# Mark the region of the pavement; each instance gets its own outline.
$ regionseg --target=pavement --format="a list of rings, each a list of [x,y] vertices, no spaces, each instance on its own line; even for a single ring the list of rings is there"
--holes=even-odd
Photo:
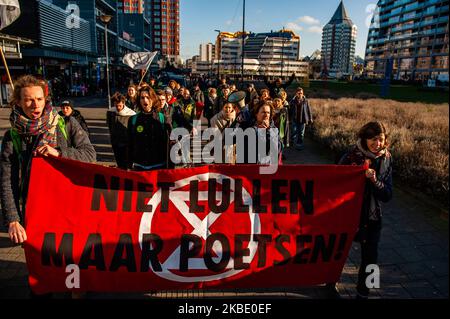
[[[449,247],[448,207],[441,207],[436,202],[420,194],[420,191],[410,189],[402,185],[394,185],[394,199],[384,206],[384,223],[379,250],[379,260],[381,285],[379,289],[372,289],[370,298],[377,299],[447,299],[449,278],[448,273]],[[227,290],[204,291],[200,290],[166,291],[142,294],[107,294],[89,293],[85,298],[92,299],[160,299],[183,298],[201,299],[228,298],[246,298],[321,299],[327,297],[325,289],[319,286],[299,289]],[[27,271],[23,249],[10,243],[5,227],[0,226],[0,298],[29,298],[29,290],[27,279]],[[99,164],[115,165],[105,119],[107,107],[99,107],[99,101],[80,97],[76,104],[90,127],[92,141],[97,151]],[[287,164],[333,164],[333,158],[328,150],[310,139],[306,139],[305,149],[301,151],[290,149],[286,150]],[[355,288],[360,257],[359,245],[354,243],[350,252],[337,287],[342,299],[353,299],[356,294]],[[9,124],[8,119],[10,110],[6,108],[0,108],[0,142]],[[58,294],[55,298],[70,298],[69,294]]]

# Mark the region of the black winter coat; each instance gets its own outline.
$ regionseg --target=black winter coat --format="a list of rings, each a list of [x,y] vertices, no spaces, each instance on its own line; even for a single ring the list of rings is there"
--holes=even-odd
[[[156,112],[146,113],[142,112],[130,117],[128,124],[128,152],[127,167],[131,169],[134,163],[144,166],[149,166],[163,163],[167,163],[168,145],[168,137],[166,125],[159,120],[159,116]]]

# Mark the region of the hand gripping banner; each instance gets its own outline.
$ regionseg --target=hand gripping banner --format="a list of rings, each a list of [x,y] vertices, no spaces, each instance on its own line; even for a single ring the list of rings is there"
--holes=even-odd
[[[195,168],[146,172],[131,172],[68,160],[51,158],[34,158],[32,168],[26,218],[27,239],[25,250],[31,289],[37,293],[68,291],[66,266],[71,265],[79,270],[79,291],[139,292],[155,290],[298,287],[316,285],[338,281],[358,226],[365,179],[363,166],[318,166],[295,165],[280,166],[276,175],[260,175],[258,165],[214,165]]]

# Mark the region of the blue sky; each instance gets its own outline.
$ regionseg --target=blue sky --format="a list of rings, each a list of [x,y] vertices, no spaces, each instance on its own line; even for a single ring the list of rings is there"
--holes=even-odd
[[[301,38],[301,56],[309,55],[321,47],[321,28],[330,21],[341,0],[246,0],[246,30],[254,32],[268,32],[282,29],[283,27],[293,29]],[[242,30],[242,8],[243,0],[180,0],[180,30],[181,58],[186,59],[198,54],[200,43],[214,42],[217,34],[214,29],[233,32]],[[344,0],[344,4],[351,19],[358,27],[356,54],[364,57],[365,46],[367,41],[368,27],[367,23],[378,0]]]

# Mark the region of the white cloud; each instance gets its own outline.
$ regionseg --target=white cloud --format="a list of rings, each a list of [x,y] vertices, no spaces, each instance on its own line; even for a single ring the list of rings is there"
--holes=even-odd
[[[311,27],[310,27],[306,30],[310,33],[313,33],[322,34],[323,28],[319,26],[313,26]]]
[[[292,30],[295,31],[302,31],[303,29],[303,27],[302,27],[296,23],[292,22],[290,22],[286,24],[286,29]]]
[[[234,22],[232,20],[228,20],[224,23],[228,26],[229,26]]]
[[[310,25],[320,24],[320,21],[317,19],[313,17],[309,16],[303,16],[297,19],[299,20],[297,21]]]

